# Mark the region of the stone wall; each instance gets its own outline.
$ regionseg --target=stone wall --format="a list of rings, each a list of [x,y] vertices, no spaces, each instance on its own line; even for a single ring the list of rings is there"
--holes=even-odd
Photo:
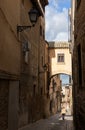
[[[59,76],[57,75],[56,75],[52,77],[50,81],[49,90],[50,101],[50,105],[49,110],[50,108],[50,114],[52,114],[52,115],[57,113],[61,111],[61,81]]]
[[[15,130],[35,121],[44,117],[46,117],[46,113],[48,115],[47,111],[46,110],[49,108],[47,104],[47,107],[45,111],[45,104],[49,101],[46,97],[45,88],[46,88],[45,83],[45,73],[42,73],[42,77],[41,75],[39,81],[39,73],[43,70],[39,70],[39,67],[42,61],[42,55],[44,60],[43,64],[44,66],[45,60],[45,44],[44,33],[40,39],[40,27],[41,23],[43,28],[42,33],[44,32],[44,15],[42,18],[42,12],[40,7],[39,6],[39,1],[35,1],[21,0],[14,0],[16,1],[10,0],[3,1],[5,0],[1,1],[0,2],[0,86],[1,84],[0,93],[1,97],[0,98],[0,118],[2,130],[8,129],[11,130]],[[31,25],[31,23],[28,16],[28,13],[33,6],[34,3],[39,12],[40,17],[39,17],[37,22],[35,26],[22,32],[17,32],[17,25]],[[23,50],[25,45],[29,46],[28,47],[27,50]],[[39,91],[39,88],[42,88],[42,90]],[[47,5],[47,0],[46,3]],[[3,118],[2,116],[3,113]]]
[[[85,25],[85,1],[83,0],[82,1],[78,1],[78,4],[76,1],[75,16],[75,33],[74,35],[75,41],[73,53],[73,89],[74,93],[73,91],[74,105],[74,121],[76,129],[83,129],[81,130],[85,129],[85,77],[84,79],[85,75],[85,57],[84,59],[85,55],[85,29],[84,31]]]
[[[7,73],[9,73],[15,75],[19,75],[20,73],[20,44],[17,40],[16,33],[14,31],[16,31],[16,27],[15,30],[12,29],[12,27],[8,21],[9,18],[10,20],[10,17],[6,17],[6,15],[4,11],[3,12],[3,7],[1,7],[0,10],[0,20],[1,18],[0,23],[0,33],[1,31],[0,38],[1,43],[0,46],[0,60],[1,58],[0,70],[5,71]],[[0,6],[2,5],[1,3]],[[4,8],[6,8],[5,6]]]
[[[4,81],[0,79],[0,129],[2,130],[6,130],[8,127],[8,100],[9,90],[8,83],[9,83],[6,79],[6,82],[4,79]]]

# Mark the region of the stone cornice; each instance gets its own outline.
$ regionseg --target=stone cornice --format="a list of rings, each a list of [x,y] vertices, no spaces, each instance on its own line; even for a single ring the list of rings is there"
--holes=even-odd
[[[69,48],[69,42],[49,42],[49,48]]]
[[[12,74],[8,72],[0,70],[0,79],[4,79],[13,80],[20,80],[20,75],[14,74]]]

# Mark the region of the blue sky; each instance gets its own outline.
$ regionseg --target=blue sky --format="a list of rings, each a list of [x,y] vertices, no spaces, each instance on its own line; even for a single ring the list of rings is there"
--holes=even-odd
[[[70,0],[55,0],[57,1],[59,6],[61,9],[64,8],[70,8]]]
[[[68,10],[70,7],[70,0],[49,0],[49,4],[50,5],[46,6],[45,20],[46,26],[45,30],[46,28],[46,38],[44,38],[48,41],[68,41]]]
[[[62,84],[69,84],[69,76],[67,75],[62,74],[61,76],[60,74],[60,79],[62,80]]]

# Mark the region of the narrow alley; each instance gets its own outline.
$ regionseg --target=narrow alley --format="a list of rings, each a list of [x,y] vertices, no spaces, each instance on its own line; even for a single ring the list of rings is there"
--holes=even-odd
[[[0,130],[85,130],[85,0],[0,0]]]
[[[20,130],[73,130],[73,117],[71,115],[67,115],[65,116],[65,120],[62,120],[61,115],[60,114],[56,114],[56,115],[49,117],[51,118],[46,119],[42,119],[38,121],[23,128],[19,129]]]

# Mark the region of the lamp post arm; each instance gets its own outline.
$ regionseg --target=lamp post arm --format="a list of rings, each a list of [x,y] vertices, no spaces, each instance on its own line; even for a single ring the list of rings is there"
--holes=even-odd
[[[30,28],[34,26],[33,25],[31,26],[22,26],[18,25],[17,28],[17,33],[20,32],[21,32],[29,28],[32,29]]]

